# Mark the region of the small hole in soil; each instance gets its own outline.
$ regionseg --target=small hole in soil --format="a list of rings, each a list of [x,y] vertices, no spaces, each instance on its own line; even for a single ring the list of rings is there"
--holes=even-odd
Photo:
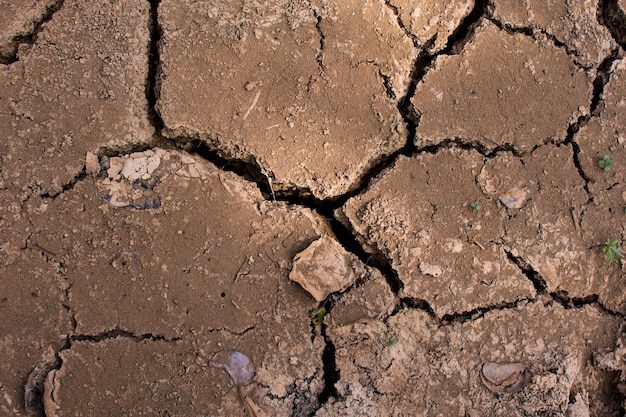
[[[220,295],[220,297],[224,298],[226,295],[226,293],[225,292],[221,292]]]

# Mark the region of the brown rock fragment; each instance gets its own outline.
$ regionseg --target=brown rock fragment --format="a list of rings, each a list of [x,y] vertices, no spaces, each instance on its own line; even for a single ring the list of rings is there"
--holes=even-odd
[[[382,275],[376,270],[366,266],[367,274],[364,282],[359,282],[352,288],[344,293],[336,300],[334,300],[332,310],[329,318],[333,326],[338,327],[349,325],[362,320],[375,319],[381,319],[391,313],[395,305],[396,298]]]
[[[592,82],[588,75],[577,67],[569,56],[562,50],[548,43],[540,43],[523,34],[509,34],[492,24],[485,24],[477,29],[474,39],[457,55],[438,57],[434,66],[417,86],[416,92],[411,101],[420,117],[415,142],[417,146],[433,145],[454,138],[480,143],[487,148],[509,145],[520,151],[525,152],[550,140],[565,140],[568,124],[577,120],[578,116],[586,113],[591,100]]]
[[[330,293],[343,291],[354,283],[361,271],[356,270],[352,265],[365,269],[354,255],[350,254],[335,240],[327,235],[324,235],[310,244],[307,248],[295,256],[289,278],[298,283],[319,302],[323,301]]]

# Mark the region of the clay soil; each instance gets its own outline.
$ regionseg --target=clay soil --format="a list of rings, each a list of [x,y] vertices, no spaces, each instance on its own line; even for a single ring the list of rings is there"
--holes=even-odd
[[[626,2],[615,0],[444,0],[300,0],[17,0],[0,2],[0,353],[0,415],[13,416],[541,416],[623,416],[626,409],[626,184]]]

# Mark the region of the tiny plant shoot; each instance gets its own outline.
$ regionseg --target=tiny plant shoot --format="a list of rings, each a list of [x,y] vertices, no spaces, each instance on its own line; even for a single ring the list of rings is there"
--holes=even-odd
[[[602,248],[602,250],[606,255],[609,261],[609,262],[613,263],[615,261],[616,257],[624,257],[624,256],[618,248],[617,249],[618,240],[607,240]]]
[[[326,315],[327,311],[324,305],[312,311],[309,315],[310,318],[312,323],[316,326],[321,325],[323,324],[324,316]]]
[[[472,210],[475,213],[481,210],[481,206],[479,205],[475,202],[471,202],[469,205],[469,206]]]
[[[604,155],[602,159],[600,159],[598,163],[600,168],[602,168],[605,172],[609,172],[611,167],[614,165],[614,161],[610,159],[609,155]]]

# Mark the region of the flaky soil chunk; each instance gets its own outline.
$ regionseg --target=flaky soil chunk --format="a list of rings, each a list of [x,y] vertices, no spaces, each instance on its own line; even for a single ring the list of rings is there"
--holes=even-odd
[[[392,11],[382,2],[347,2],[341,1],[296,3],[278,0],[240,4],[214,1],[202,3],[175,0],[161,2],[159,16],[162,28],[160,90],[158,109],[164,121],[166,135],[173,138],[184,136],[200,138],[224,155],[255,162],[270,178],[276,190],[298,187],[320,198],[333,197],[352,189],[360,176],[378,160],[403,146],[406,140],[406,129],[395,101],[406,93],[413,59],[416,53],[411,41],[398,25]]]
[[[345,222],[355,230],[360,241],[372,251],[388,258],[403,284],[402,296],[427,301],[439,317],[451,314],[514,301],[520,298],[532,298],[536,294],[533,285],[508,258],[501,244],[505,211],[496,199],[486,199],[475,181],[483,165],[483,157],[475,151],[449,149],[433,154],[425,154],[410,158],[402,157],[379,177],[366,192],[349,200],[340,212]],[[479,211],[472,210],[470,203],[476,203],[481,206]]]
[[[477,31],[473,40],[469,42],[460,54],[451,56],[439,55],[435,61],[434,66],[418,84],[414,95],[411,100],[419,118],[416,134],[415,143],[418,147],[437,144],[448,139],[458,139],[479,144],[490,149],[506,145],[523,152],[530,151],[535,146],[554,140],[558,141],[566,138],[568,124],[575,121],[582,114],[586,114],[591,101],[592,81],[586,73],[577,67],[564,50],[546,42],[540,43],[523,34],[510,34],[489,23],[484,23]]]
[[[614,345],[621,320],[590,306],[568,310],[544,300],[501,311],[494,310],[466,322],[443,326],[423,311],[405,310],[384,321],[373,320],[331,329],[329,333],[336,349],[340,380],[336,385],[340,397],[323,406],[315,415],[319,417],[362,415],[377,416],[423,415],[470,416],[523,416],[532,415],[571,416],[574,409],[582,410],[593,416],[617,415],[619,406],[614,400],[613,373],[601,369],[592,363],[592,354]],[[490,391],[481,380],[480,372],[484,363],[522,363],[532,376],[519,392],[500,394]],[[551,330],[546,332],[548,323]]]
[[[166,410],[172,414],[191,415],[196,407],[218,415],[221,409],[236,410],[229,415],[242,415],[244,407],[222,369],[207,369],[207,361],[216,351],[241,351],[253,360],[256,376],[245,392],[270,415],[287,416],[296,408],[307,414],[317,406],[317,397],[323,388],[322,357],[324,342],[319,330],[312,332],[309,311],[318,305],[299,285],[287,279],[293,257],[322,235],[333,235],[325,221],[308,209],[290,207],[265,201],[256,186],[230,173],[223,172],[202,159],[176,151],[153,150],[100,159],[102,170],[38,209],[32,208],[33,233],[30,239],[65,266],[63,275],[68,285],[64,303],[74,319],[74,342],[61,353],[63,364],[47,385],[58,417],[83,413],[87,409],[97,409],[105,415]],[[123,169],[129,166],[138,167],[145,157],[159,157],[159,165],[149,174],[132,180],[136,171]],[[195,397],[188,380],[209,388],[194,401],[178,401],[167,378],[174,378],[175,390],[182,397]],[[151,394],[138,398],[132,386]],[[102,395],[107,391],[115,400]],[[145,373],[138,372],[145,363]]]
[[[500,21],[505,26],[515,28],[529,28],[539,33],[544,33],[555,38],[557,42],[564,44],[568,52],[573,55],[575,61],[588,68],[596,68],[617,46],[608,29],[599,22],[598,18],[599,0],[580,0],[576,1],[562,0],[553,1],[537,0],[494,0],[494,18]]]
[[[13,0],[9,2],[0,2],[0,62],[14,60],[17,53],[20,38],[26,37],[35,30],[35,26],[45,15],[48,9],[58,3],[58,0]]]
[[[145,85],[148,68],[147,52],[149,32],[148,23],[149,4],[141,0],[134,0],[114,3],[104,0],[92,2],[81,2],[67,0],[40,32],[34,45],[19,57],[19,61],[7,66],[0,65],[0,85],[4,86],[0,99],[0,152],[2,156],[1,183],[16,190],[26,185],[41,193],[56,194],[83,170],[85,151],[95,151],[102,147],[117,147],[135,145],[149,141],[154,130],[148,121]]]

